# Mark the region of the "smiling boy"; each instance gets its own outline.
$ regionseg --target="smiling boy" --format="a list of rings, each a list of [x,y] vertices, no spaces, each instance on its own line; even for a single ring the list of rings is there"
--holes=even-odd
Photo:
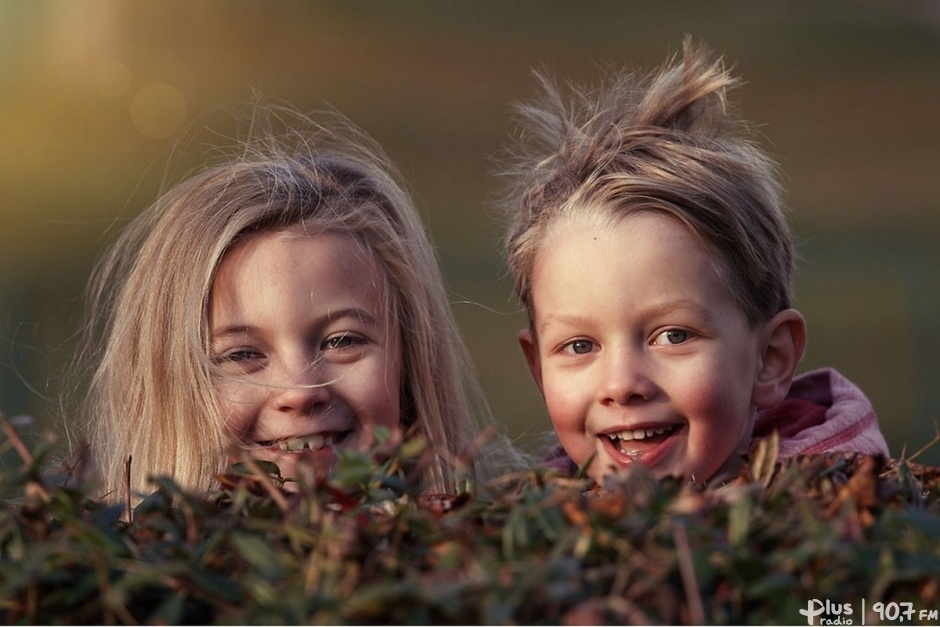
[[[747,137],[746,124],[730,114],[725,93],[737,81],[687,40],[682,59],[642,82],[627,74],[614,77],[603,89],[575,94],[581,109],[568,106],[554,87],[545,80],[546,104],[522,109],[533,123],[530,136],[542,140],[549,150],[535,148],[520,161],[509,205],[513,221],[507,240],[508,263],[531,322],[518,338],[567,458],[598,481],[611,470],[641,462],[658,476],[682,476],[698,481],[726,479],[736,473],[754,437],[778,430],[783,455],[836,450],[888,454],[873,410],[861,391],[830,369],[793,379],[806,343],[806,321],[791,305],[792,241],[773,164]]]

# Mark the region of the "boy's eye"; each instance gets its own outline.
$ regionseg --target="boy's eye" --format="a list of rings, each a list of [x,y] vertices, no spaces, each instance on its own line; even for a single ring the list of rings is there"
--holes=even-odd
[[[588,354],[594,349],[594,343],[589,340],[579,339],[571,342],[565,347],[575,354]]]
[[[681,329],[667,329],[659,334],[654,340],[653,344],[664,345],[677,345],[687,341],[691,335],[688,331]]]

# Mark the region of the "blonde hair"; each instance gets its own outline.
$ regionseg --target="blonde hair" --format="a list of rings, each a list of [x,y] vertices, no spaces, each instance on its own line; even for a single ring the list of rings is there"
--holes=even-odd
[[[126,228],[97,268],[89,287],[90,310],[84,358],[92,360],[92,378],[83,409],[92,448],[106,492],[121,494],[129,456],[131,492],[141,493],[149,476],[166,473],[188,488],[209,489],[228,463],[228,439],[214,394],[209,356],[208,321],[209,294],[216,270],[226,252],[246,238],[264,231],[344,232],[359,238],[384,270],[389,289],[391,321],[402,330],[402,425],[428,440],[436,458],[423,479],[429,490],[453,491],[459,463],[489,416],[449,307],[435,256],[418,214],[385,154],[361,132],[337,115],[330,127],[290,111],[270,109],[254,112],[268,123],[253,122],[250,138],[241,144],[241,155],[207,168],[167,191]],[[269,126],[286,118],[294,120],[286,133],[276,134]]]
[[[521,142],[514,152],[515,165],[506,170],[511,185],[506,201],[510,224],[505,244],[509,268],[515,279],[515,293],[531,313],[530,281],[537,252],[551,228],[576,212],[600,212],[615,220],[638,211],[662,212],[679,219],[716,254],[734,298],[752,325],[762,322],[791,305],[793,250],[775,165],[748,137],[746,122],[734,116],[727,99],[727,91],[739,82],[726,71],[721,60],[711,61],[708,51],[685,39],[681,61],[670,60],[657,72],[644,79],[629,73],[616,74],[596,91],[572,87],[573,103],[566,103],[556,86],[542,74],[537,75],[545,92],[542,102],[520,106],[532,143]]]

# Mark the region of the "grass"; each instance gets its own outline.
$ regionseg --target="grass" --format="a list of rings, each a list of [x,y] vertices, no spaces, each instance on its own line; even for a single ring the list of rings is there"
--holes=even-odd
[[[380,446],[371,455],[348,453],[332,476],[292,492],[261,468],[237,468],[220,479],[220,490],[207,494],[188,493],[168,478],[155,478],[153,492],[131,511],[94,499],[79,456],[55,464],[45,443],[29,450],[4,420],[7,445],[19,450],[23,464],[0,472],[0,494],[10,495],[0,506],[0,622],[7,624],[362,624],[562,624],[647,623],[696,624],[803,624],[806,607],[827,601],[858,625],[864,598],[867,624],[878,623],[877,607],[915,608],[909,623],[937,623],[926,614],[940,603],[940,468],[919,465],[912,459],[890,459],[836,454],[781,460],[771,440],[756,447],[740,477],[720,488],[704,488],[669,479],[658,481],[638,469],[618,475],[601,487],[540,469],[508,475],[461,495],[423,494],[410,479],[427,454],[420,442]]]

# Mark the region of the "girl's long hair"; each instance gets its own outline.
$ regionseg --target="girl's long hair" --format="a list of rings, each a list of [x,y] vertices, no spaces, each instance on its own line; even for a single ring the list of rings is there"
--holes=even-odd
[[[401,329],[403,353],[402,425],[428,440],[435,456],[423,478],[428,490],[454,491],[457,471],[490,416],[450,309],[437,261],[418,214],[386,155],[364,134],[335,113],[323,124],[285,108],[256,108],[249,135],[233,155],[174,186],[129,224],[97,266],[89,285],[89,310],[81,361],[91,380],[82,408],[87,435],[106,492],[117,498],[128,477],[133,494],[145,491],[149,475],[168,474],[187,488],[208,489],[228,464],[228,439],[214,394],[209,354],[208,305],[214,274],[227,250],[256,233],[273,230],[336,231],[353,234],[375,255],[387,278],[391,321]],[[509,444],[493,446],[491,457],[479,460],[494,470],[514,455]]]

